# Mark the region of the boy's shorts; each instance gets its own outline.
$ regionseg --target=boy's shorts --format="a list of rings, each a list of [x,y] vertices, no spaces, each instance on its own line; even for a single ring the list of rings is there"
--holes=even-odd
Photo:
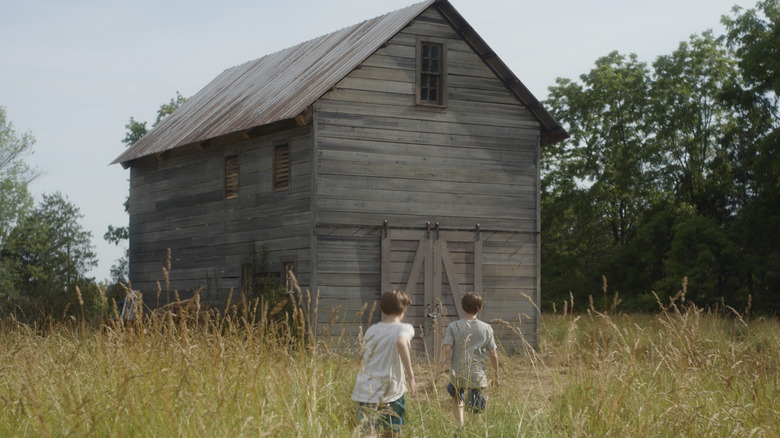
[[[450,382],[447,387],[447,390],[451,397],[455,398],[457,396],[458,401],[464,401],[466,406],[472,414],[478,414],[485,410],[486,406],[486,397],[484,388],[458,388],[456,393],[456,387]],[[464,393],[468,390],[468,397],[464,399]]]
[[[395,434],[400,434],[400,430],[404,423],[405,403],[403,395],[400,398],[389,403],[370,403],[358,402],[358,425],[362,430],[366,430],[373,426],[378,431],[385,429],[391,429]]]

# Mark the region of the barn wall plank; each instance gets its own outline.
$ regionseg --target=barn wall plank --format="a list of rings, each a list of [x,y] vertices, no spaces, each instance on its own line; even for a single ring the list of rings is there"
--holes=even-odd
[[[379,225],[385,220],[394,225],[422,226],[429,221],[439,222],[444,226],[474,226],[478,223],[485,228],[534,231],[536,223],[538,123],[435,10],[431,9],[399,33],[321,98],[314,113],[318,128],[317,145],[317,213],[319,222],[360,225]],[[448,105],[445,111],[424,111],[414,105],[415,55],[418,35],[448,39]]]
[[[156,290],[158,281],[163,280],[162,269],[166,262],[167,250],[171,249],[172,267],[169,288],[185,292],[205,285],[212,289],[210,296],[224,298],[230,288],[241,287],[241,265],[246,262],[254,242],[259,250],[264,246],[269,252],[268,271],[279,272],[282,268],[282,259],[296,262],[298,282],[305,288],[311,277],[311,184],[313,139],[310,126],[281,133],[244,140],[197,153],[132,167],[131,176],[130,258],[131,262],[130,279],[135,288]],[[291,189],[283,192],[273,192],[273,146],[286,141],[291,147]],[[239,155],[239,199],[224,199],[224,157]]]

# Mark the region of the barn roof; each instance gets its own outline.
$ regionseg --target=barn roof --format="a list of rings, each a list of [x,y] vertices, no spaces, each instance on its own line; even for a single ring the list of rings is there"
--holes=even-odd
[[[295,118],[307,112],[307,108],[425,10],[433,5],[537,119],[542,127],[542,145],[566,138],[567,133],[471,27],[447,0],[428,0],[337,31],[243,64],[227,69],[113,161],[127,167],[134,159],[159,154],[185,145],[201,143],[213,138]]]

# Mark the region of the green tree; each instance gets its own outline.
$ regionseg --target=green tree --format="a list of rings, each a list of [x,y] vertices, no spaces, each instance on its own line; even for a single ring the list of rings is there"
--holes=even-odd
[[[662,155],[660,170],[662,187],[666,193],[673,193],[679,201],[696,206],[698,212],[713,218],[719,223],[723,223],[733,216],[735,191],[733,169],[728,150],[722,140],[728,127],[734,123],[735,116],[730,106],[722,98],[722,90],[739,82],[739,73],[735,61],[723,43],[713,35],[710,30],[700,35],[693,35],[688,42],[682,42],[672,54],[659,57],[654,64],[654,79],[651,91],[653,104],[652,122],[654,129],[653,147],[658,149]]]
[[[747,82],[752,85],[752,90],[760,95],[771,93],[776,97],[780,94],[780,0],[764,0],[758,2],[756,8],[745,11],[736,5],[733,10],[735,17],[731,18],[727,16],[722,17],[722,22],[728,28],[727,36],[729,45],[734,48],[738,59],[740,68]]]
[[[86,278],[86,273],[97,264],[96,254],[91,243],[91,233],[84,230],[79,222],[83,217],[78,208],[59,193],[51,195],[44,194],[40,203],[31,213],[22,218],[9,235],[3,249],[3,263],[14,275],[13,279],[17,298],[27,302],[31,308],[40,310],[47,314],[60,315],[69,304],[75,305],[74,310],[79,307],[75,286],[80,285],[84,291],[92,279]],[[90,296],[89,303],[94,304],[96,298]]]
[[[560,121],[566,124],[571,137],[555,149],[550,148],[547,161],[545,176],[550,186],[558,189],[569,186],[571,179],[578,183],[573,189],[586,193],[593,203],[599,205],[602,222],[615,244],[623,242],[631,233],[643,211],[647,208],[646,199],[651,196],[653,188],[649,181],[642,177],[652,155],[644,146],[647,133],[645,114],[649,104],[647,97],[649,81],[646,65],[638,61],[636,55],[625,56],[615,52],[597,60],[594,69],[580,77],[582,85],[566,79],[557,79],[557,86],[550,87],[550,97],[547,103]]]
[[[148,131],[147,126],[147,122],[140,122],[135,120],[134,117],[130,117],[129,123],[124,126],[127,130],[125,138],[121,141],[128,147],[134,144],[144,136]],[[152,125],[152,128],[156,127],[161,122],[175,111],[179,107],[186,102],[187,98],[183,96],[177,91],[175,97],[168,102],[163,104],[159,107],[155,121]]]
[[[776,269],[780,262],[780,236],[777,232],[780,226],[780,123],[778,97],[780,93],[780,2],[776,0],[765,0],[757,3],[756,8],[747,10],[735,7],[732,17],[723,16],[722,21],[727,27],[727,42],[736,55],[745,87],[731,89],[728,98],[740,115],[739,121],[728,134],[741,166],[737,175],[742,187],[742,206],[733,230],[745,255],[745,270],[744,281],[753,297],[755,305],[763,309],[780,310],[780,270]]]
[[[684,277],[689,277],[689,294],[705,304],[725,298],[730,305],[746,303],[746,288],[739,281],[746,276],[745,256],[731,227],[750,195],[740,188],[739,181],[752,171],[750,162],[744,159],[745,139],[760,137],[762,129],[745,124],[744,114],[755,114],[760,108],[742,99],[740,110],[726,97],[743,88],[737,61],[722,40],[706,32],[680,44],[672,54],[658,57],[651,72],[633,55],[627,57],[614,53],[596,61],[595,67],[576,82],[560,78],[550,90],[549,109],[571,134],[569,140],[543,150],[542,211],[542,295],[558,300],[572,292],[577,296],[600,293],[602,274],[608,278],[611,292],[620,292],[626,307],[650,309],[655,305],[651,291],[656,290],[662,298],[676,293]]]
[[[125,137],[122,142],[128,147],[134,144],[144,136],[148,131],[147,126],[147,122],[139,122],[134,119],[134,117],[130,117],[129,123],[124,126],[127,130]]]
[[[648,135],[646,115],[650,104],[648,97],[650,79],[647,67],[634,55],[626,56],[614,52],[597,60],[593,69],[580,77],[580,82],[559,78],[550,91],[550,97],[545,103],[557,119],[565,125],[570,135],[570,139],[544,148],[542,159],[542,287],[546,296],[561,300],[571,292],[580,300],[587,297],[592,285],[600,288],[603,264],[616,247],[631,241],[639,222],[654,196],[654,180],[646,175],[654,155],[645,146]]]
[[[30,132],[20,134],[15,131],[13,125],[7,118],[5,107],[0,107],[0,245],[1,247],[8,234],[18,221],[32,206],[32,198],[28,192],[27,186],[39,173],[24,161],[25,156],[31,154],[35,139]]]

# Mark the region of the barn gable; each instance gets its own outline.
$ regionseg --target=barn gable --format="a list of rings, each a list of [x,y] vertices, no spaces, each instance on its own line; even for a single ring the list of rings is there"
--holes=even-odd
[[[403,9],[363,22],[226,70],[205,87],[193,96],[172,115],[114,160],[112,164],[121,163],[127,168],[134,159],[160,154],[185,145],[202,145],[213,138],[239,132],[251,137],[253,129],[296,118],[300,121],[308,117],[308,107],[328,90],[415,18],[433,5],[458,33],[523,104],[527,106],[541,123],[543,132],[542,144],[564,138],[566,133],[519,80],[452,6],[447,0],[428,0]]]
[[[446,321],[460,316],[458,303],[462,294],[475,289],[487,298],[483,318],[513,321],[525,339],[506,333],[506,346],[537,343],[539,324],[539,146],[567,135],[446,0],[429,0],[226,70],[115,161],[131,168],[130,211],[130,280],[141,291],[154,290],[168,256],[174,269],[166,273],[170,290],[193,290],[206,284],[209,298],[215,305],[244,284],[243,267],[255,242],[268,250],[270,269],[281,273],[292,266],[302,287],[319,292],[319,304],[348,318],[388,288],[405,289],[414,299],[406,318],[420,328],[426,342],[435,342],[433,332]]]

